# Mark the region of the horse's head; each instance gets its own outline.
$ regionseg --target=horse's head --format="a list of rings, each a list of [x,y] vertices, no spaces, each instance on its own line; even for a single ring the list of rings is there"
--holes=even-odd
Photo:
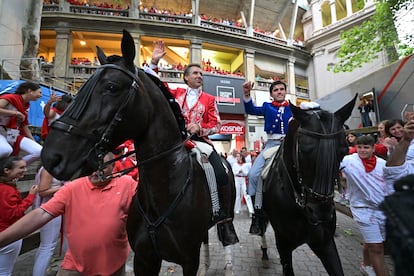
[[[289,131],[287,136],[284,156],[291,165],[292,173],[297,181],[306,191],[307,194],[317,199],[324,199],[333,195],[334,187],[338,180],[339,174],[339,165],[343,158],[348,153],[348,147],[345,138],[344,123],[350,116],[355,104],[356,96],[350,102],[334,113],[329,112],[321,109],[307,110],[303,110],[291,104],[292,113],[294,118],[289,125]]]
[[[127,139],[135,138],[143,134],[150,121],[150,117],[152,113],[150,95],[147,91],[156,89],[154,82],[142,80],[148,77],[142,72],[138,72],[134,64],[135,52],[135,45],[133,39],[129,33],[124,30],[121,46],[122,56],[115,55],[107,57],[98,46],[97,55],[101,65],[80,89],[74,101],[57,121],[53,123],[42,152],[42,160],[45,167],[52,175],[59,179],[66,180],[89,174],[97,169],[105,154]],[[131,127],[133,122],[139,121],[139,125],[135,124]]]

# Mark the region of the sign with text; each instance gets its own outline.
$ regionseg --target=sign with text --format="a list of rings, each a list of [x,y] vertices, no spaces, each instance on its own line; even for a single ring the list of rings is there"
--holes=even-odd
[[[245,134],[245,125],[243,121],[239,121],[221,120],[222,124],[220,128],[219,134],[238,134],[240,135]]]
[[[243,98],[242,85],[245,81],[245,78],[236,77],[232,77],[223,75],[205,74],[203,76],[203,91],[204,91],[216,97],[216,99],[220,113],[231,114],[245,114],[243,103]]]

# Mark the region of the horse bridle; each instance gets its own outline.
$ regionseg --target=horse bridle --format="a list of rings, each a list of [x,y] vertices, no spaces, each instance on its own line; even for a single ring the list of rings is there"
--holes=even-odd
[[[116,127],[122,122],[127,104],[134,99],[136,93],[139,88],[138,84],[139,80],[137,75],[122,67],[114,64],[105,64],[100,67],[98,71],[102,71],[109,68],[118,70],[126,74],[133,80],[131,84],[130,88],[127,94],[118,109],[115,115],[96,144],[89,150],[88,157],[95,150],[98,161],[98,175],[102,180],[106,179],[103,175],[103,169],[109,164],[115,162],[115,160],[111,160],[104,163],[103,160],[105,156],[108,152],[107,147],[108,149],[109,139],[113,133]],[[81,136],[93,141],[96,141],[96,137],[93,135],[80,130],[79,128],[71,124],[62,121],[58,118],[51,126],[52,128],[57,129],[66,133]],[[95,72],[96,75],[99,72]]]
[[[319,201],[327,201],[333,198],[334,193],[327,195],[321,194],[316,192],[311,188],[303,184],[303,179],[301,171],[299,153],[299,134],[305,135],[316,138],[321,139],[334,139],[335,137],[344,133],[344,129],[338,130],[340,131],[333,132],[334,126],[334,114],[332,114],[332,123],[330,132],[328,134],[322,123],[321,126],[324,132],[325,133],[320,133],[305,129],[301,127],[298,128],[297,133],[295,140],[295,159],[293,162],[295,168],[297,180],[299,185],[299,193],[298,193],[292,180],[286,165],[282,156],[282,161],[284,168],[287,172],[290,184],[291,184],[295,199],[295,202],[302,208],[304,208],[307,202],[307,195],[309,195],[313,198]],[[313,112],[318,118],[320,121],[320,118],[317,112],[313,111]],[[338,178],[335,179],[337,185]]]

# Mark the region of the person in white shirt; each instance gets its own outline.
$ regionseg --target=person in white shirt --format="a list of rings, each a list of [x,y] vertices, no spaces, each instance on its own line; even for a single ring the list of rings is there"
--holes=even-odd
[[[365,243],[367,251],[363,255],[363,262],[360,270],[366,271],[371,264],[377,276],[389,275],[384,259],[385,223],[385,214],[380,210],[379,205],[384,199],[384,197],[394,192],[393,186],[386,182],[383,176],[385,164],[385,160],[378,158],[374,155],[374,149],[375,139],[371,136],[365,135],[357,138],[356,143],[357,153],[345,156],[341,163],[342,173],[346,176],[347,182],[347,190],[349,197],[351,211],[354,219],[357,222]]]
[[[236,192],[236,196],[234,208],[235,213],[238,214],[240,213],[242,198],[244,198],[250,214],[251,216],[254,212],[253,205],[250,197],[247,193],[246,178],[248,174],[250,168],[249,164],[245,162],[245,157],[240,153],[236,153],[236,159],[237,161],[233,164],[232,169],[234,176],[235,180]]]
[[[414,174],[414,159],[411,159],[412,155],[414,155],[414,112],[410,112],[412,113],[407,114],[407,122],[404,126],[404,134],[399,143],[395,146],[394,150],[387,159],[386,166],[384,169],[384,177],[388,183],[393,184],[397,180],[402,177],[410,174]]]

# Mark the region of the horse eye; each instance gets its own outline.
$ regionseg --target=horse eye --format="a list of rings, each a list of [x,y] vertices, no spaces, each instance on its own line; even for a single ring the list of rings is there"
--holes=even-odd
[[[115,91],[117,86],[113,83],[109,82],[108,84],[107,82],[106,89],[106,90],[111,92]]]

